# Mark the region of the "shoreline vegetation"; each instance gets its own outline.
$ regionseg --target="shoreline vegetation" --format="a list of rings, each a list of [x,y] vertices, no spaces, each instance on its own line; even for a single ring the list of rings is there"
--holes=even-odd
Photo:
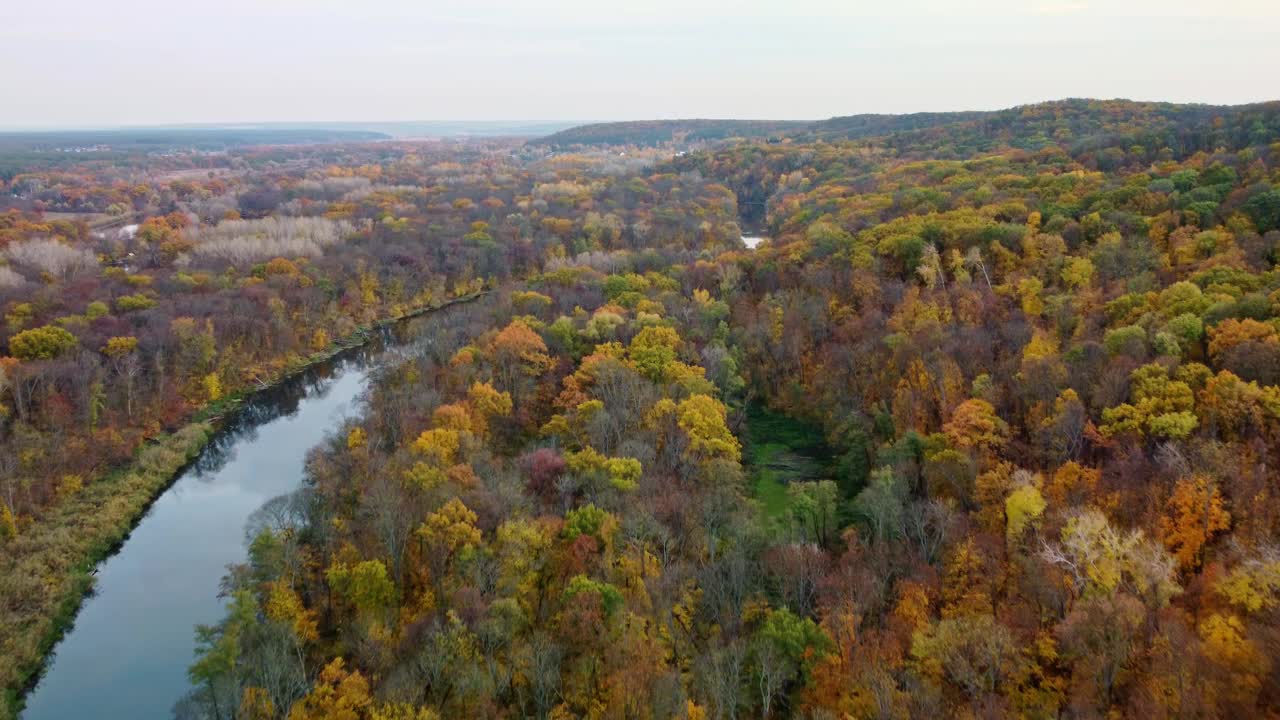
[[[15,719],[24,707],[25,696],[38,683],[58,642],[72,627],[82,604],[94,588],[94,570],[124,544],[150,508],[200,453],[220,429],[224,420],[247,400],[347,351],[366,345],[379,329],[480,298],[490,291],[482,290],[371,323],[282,370],[269,381],[215,401],[195,412],[186,425],[168,433],[162,433],[139,449],[129,465],[111,469],[23,531],[5,546],[0,559],[0,668],[0,720]]]

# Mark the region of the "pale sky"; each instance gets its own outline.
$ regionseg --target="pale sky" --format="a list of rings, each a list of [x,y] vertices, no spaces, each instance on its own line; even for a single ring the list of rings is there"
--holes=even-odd
[[[604,120],[691,117],[806,119],[869,112],[993,109],[1068,96],[1229,103],[1280,99],[1280,0],[793,0],[717,2],[706,0],[454,0],[0,0],[0,127],[87,126],[197,122],[432,120]]]

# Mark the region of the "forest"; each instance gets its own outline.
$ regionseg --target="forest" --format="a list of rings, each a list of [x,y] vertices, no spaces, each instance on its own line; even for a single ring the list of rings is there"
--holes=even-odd
[[[812,123],[622,123],[566,131],[543,138],[403,139],[72,153],[28,147],[0,159],[0,686],[12,713],[92,582],[89,572],[242,397],[364,338],[381,323],[475,296],[459,310],[423,318],[432,342],[377,374],[362,407],[307,456],[305,485],[254,513],[246,530],[246,558],[222,579],[227,616],[194,630],[199,648],[175,717],[211,719],[611,718],[1264,717],[1280,712],[1280,119],[1280,102],[1236,107],[1069,99],[993,112],[847,117]],[[744,233],[768,237],[749,250]]]

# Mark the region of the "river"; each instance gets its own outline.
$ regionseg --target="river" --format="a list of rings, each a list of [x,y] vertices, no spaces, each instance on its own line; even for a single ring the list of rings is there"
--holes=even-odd
[[[185,671],[194,658],[194,626],[215,623],[224,616],[224,601],[217,596],[228,565],[246,560],[245,525],[249,516],[269,499],[296,489],[302,480],[306,454],[349,416],[357,415],[372,372],[389,349],[406,350],[407,325],[400,324],[362,348],[347,351],[250,398],[224,425],[197,459],[151,507],[120,549],[98,567],[94,593],[84,601],[73,627],[58,644],[42,678],[27,697],[23,720],[170,718],[173,705],[191,689]]]

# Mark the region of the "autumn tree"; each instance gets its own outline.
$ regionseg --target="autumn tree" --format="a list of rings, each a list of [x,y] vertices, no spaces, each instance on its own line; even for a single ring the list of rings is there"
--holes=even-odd
[[[1166,514],[1160,519],[1160,532],[1162,540],[1184,569],[1192,569],[1200,565],[1202,548],[1214,534],[1230,527],[1230,514],[1224,509],[1223,500],[1216,486],[1211,485],[1204,476],[1179,480],[1166,504]]]

